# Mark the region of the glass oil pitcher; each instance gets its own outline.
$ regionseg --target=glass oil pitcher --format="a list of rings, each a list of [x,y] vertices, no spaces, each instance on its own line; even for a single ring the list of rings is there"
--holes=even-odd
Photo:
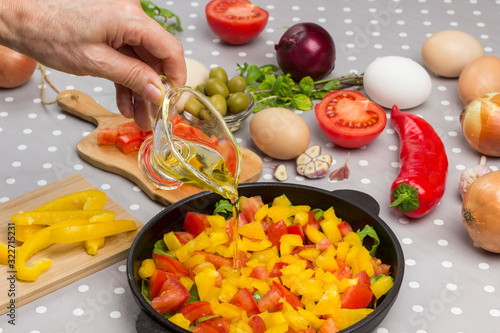
[[[153,131],[153,135],[144,141],[140,149],[138,159],[140,169],[147,180],[156,187],[163,190],[171,190],[176,189],[186,183],[201,189],[217,193],[232,201],[236,199],[242,161],[241,152],[232,133],[226,124],[222,116],[205,96],[199,92],[188,87],[176,87],[169,89],[166,93],[162,103],[156,112],[152,110],[149,115]],[[196,117],[183,117],[183,106],[188,96],[193,96],[200,104],[203,112],[203,120]]]

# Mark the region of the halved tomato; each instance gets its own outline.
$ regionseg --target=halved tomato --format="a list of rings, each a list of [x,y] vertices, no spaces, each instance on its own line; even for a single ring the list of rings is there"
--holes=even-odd
[[[189,291],[176,279],[169,276],[163,284],[158,296],[153,299],[151,304],[154,309],[161,314],[166,314],[164,313],[172,314],[176,313],[186,302],[189,299],[190,295]]]
[[[269,13],[265,10],[257,6],[246,0],[212,0],[207,5],[205,9],[208,24],[213,33],[229,44],[240,45],[245,44],[256,38],[264,29],[268,21]]]
[[[187,268],[178,260],[174,258],[161,254],[157,253],[153,253],[152,257],[156,265],[157,269],[170,273],[177,278],[184,276],[188,276],[189,272]]]
[[[213,312],[211,308],[211,304],[206,301],[195,301],[189,303],[183,308],[179,312],[187,319],[192,323],[201,318],[213,315]]]
[[[345,289],[343,295],[342,293],[340,297],[342,308],[349,309],[359,309],[366,308],[369,304],[373,296],[373,293],[370,288],[363,285],[358,284],[356,285],[350,286]]]
[[[263,319],[259,316],[254,316],[249,319],[248,324],[252,329],[253,333],[264,333],[266,330],[266,325]]]
[[[315,114],[320,129],[326,138],[337,145],[346,148],[358,148],[367,145],[377,138],[384,129],[387,123],[387,117],[384,109],[366,98],[361,92],[352,90],[342,90],[338,91],[333,91],[325,95],[321,101],[315,107]]]
[[[246,311],[248,317],[250,317],[259,313],[260,313],[257,303],[250,292],[247,288],[241,288],[237,292],[231,300],[230,303]]]
[[[192,212],[187,212],[183,224],[183,230],[184,230],[196,237],[208,227],[211,226],[210,225],[207,219],[207,214]]]

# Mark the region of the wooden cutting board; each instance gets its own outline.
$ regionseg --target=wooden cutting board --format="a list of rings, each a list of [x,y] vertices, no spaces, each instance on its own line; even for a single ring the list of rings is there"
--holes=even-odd
[[[97,145],[97,133],[101,128],[114,127],[122,123],[132,121],[120,114],[114,113],[109,111],[100,105],[93,99],[89,96],[77,90],[67,90],[58,94],[57,103],[62,109],[87,121],[97,125],[96,129],[80,141],[77,145],[77,150],[81,158],[93,165],[104,170],[123,176],[138,185],[150,198],[163,204],[168,205],[189,196],[200,192],[200,190],[190,185],[184,185],[175,190],[159,190],[148,182],[143,176],[138,166],[137,157],[137,153],[133,153],[129,155],[125,155],[116,148]],[[255,182],[260,178],[262,171],[262,161],[258,155],[248,149],[241,147],[243,160],[240,178],[240,183],[246,183]]]
[[[54,244],[31,257],[28,263],[40,258],[47,257],[53,260],[52,266],[42,273],[35,282],[29,282],[15,281],[15,286],[11,288],[10,281],[6,278],[12,275],[11,268],[5,265],[0,265],[0,274],[2,278],[0,285],[0,315],[8,312],[8,306],[11,300],[15,300],[16,308],[32,301],[117,262],[126,258],[132,243],[143,224],[127,211],[108,197],[104,210],[116,212],[116,219],[134,220],[139,230],[106,237],[104,247],[98,250],[95,256],[87,255],[82,242],[71,244]],[[81,175],[74,175],[42,187],[19,197],[10,200],[0,205],[0,241],[7,245],[8,235],[8,225],[12,216],[22,211],[30,211],[48,202],[64,195],[80,191],[98,188]],[[16,294],[9,296],[10,288]]]

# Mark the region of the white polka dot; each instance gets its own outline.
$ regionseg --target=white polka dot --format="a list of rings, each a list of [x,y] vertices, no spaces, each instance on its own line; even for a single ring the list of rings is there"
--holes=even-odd
[[[455,131],[449,131],[448,134],[450,137],[455,137],[459,134]]]
[[[490,285],[485,285],[487,286],[483,286],[485,287],[483,288],[485,292],[491,293],[495,292],[495,287]]]
[[[291,9],[295,11],[301,10],[300,9],[300,7],[298,6],[292,6]]]
[[[62,134],[62,131],[58,130],[55,130],[51,133],[55,136],[58,136]]]
[[[84,314],[84,310],[80,308],[75,308],[77,309],[74,309],[72,313],[73,313],[74,316],[82,316]]]
[[[450,310],[451,313],[455,315],[459,315],[462,314],[462,309],[458,307],[452,307]]]
[[[462,149],[457,147],[455,147],[451,149],[452,152],[458,154],[462,152]]]
[[[71,85],[68,85],[68,87],[67,85],[65,89],[67,90],[71,90],[75,89],[75,86]]]
[[[60,120],[62,120],[66,119],[66,115],[62,114],[58,114],[56,118]]]
[[[413,240],[410,238],[403,238],[402,241],[403,244],[409,245],[413,243]]]
[[[389,330],[385,328],[378,328],[376,331],[376,333],[389,333]]]
[[[38,306],[35,310],[36,313],[43,314],[47,312],[47,308],[44,306]]]
[[[81,292],[87,292],[89,290],[89,286],[87,285],[82,285],[78,286],[78,291]]]
[[[500,317],[500,310],[498,309],[491,309],[489,312],[489,314],[493,317]]]
[[[443,239],[437,241],[438,245],[442,246],[446,246],[448,245],[448,241]]]
[[[295,180],[300,181],[304,181],[305,179],[305,177],[301,176],[297,176],[296,175]]]
[[[43,186],[47,185],[48,182],[45,180],[38,180],[37,183],[38,186]]]
[[[28,332],[30,333],[42,333],[38,330],[32,330],[30,331]]]
[[[220,52],[218,51],[212,51],[210,54],[214,56],[216,56],[220,55]]]
[[[126,272],[126,265],[120,265],[118,268],[119,271],[122,272]]]
[[[124,294],[125,293],[125,289],[121,287],[116,288],[114,289],[114,293],[120,295],[120,294]]]
[[[413,259],[407,259],[405,262],[406,265],[409,266],[414,266],[416,265],[416,261]]]
[[[14,184],[16,181],[14,178],[9,178],[5,180],[6,183],[10,185]]]
[[[195,30],[196,30],[196,26],[194,25],[188,25],[187,29],[192,31]]]
[[[83,169],[83,165],[79,164],[75,164],[73,168],[78,171],[79,171]]]
[[[131,189],[136,192],[141,192],[142,190],[137,186],[135,186]]]
[[[33,113],[30,113],[28,116],[28,118],[33,119],[37,118],[37,114]]]
[[[439,86],[436,88],[440,91],[446,91],[447,89],[447,87],[445,86]]]
[[[421,286],[420,285],[418,282],[414,281],[410,281],[408,284],[409,287],[413,289],[417,289]]]
[[[37,104],[41,103],[41,99],[40,98],[37,98],[33,99],[33,101],[36,105]]]
[[[14,98],[12,97],[7,97],[3,100],[5,100],[5,102],[10,102],[14,101]]]
[[[444,261],[440,264],[445,268],[450,268],[454,265],[449,261]]]
[[[435,221],[434,219],[434,224],[438,226],[444,225],[444,221],[440,219],[436,219]]]
[[[110,312],[110,317],[114,319],[120,318],[121,317],[121,313],[118,311],[114,311]]]
[[[109,190],[111,187],[111,185],[109,184],[102,184],[101,187],[102,190]]]
[[[480,269],[485,270],[489,269],[489,264],[485,263],[480,263],[478,266]]]
[[[361,183],[366,185],[371,183],[371,180],[367,178],[362,178],[360,181]]]
[[[57,151],[57,147],[53,146],[49,146],[47,150],[50,152],[56,152]]]
[[[19,161],[15,161],[10,164],[14,167],[19,167],[23,164]]]
[[[392,151],[396,151],[400,148],[399,147],[395,145],[391,145],[387,148]]]
[[[413,311],[418,313],[423,312],[423,308],[424,309],[421,305],[413,305],[412,308]]]
[[[99,92],[103,91],[103,88],[99,86],[95,86],[97,87],[93,87],[95,88],[93,89],[95,92]]]
[[[401,217],[398,221],[399,223],[405,225],[409,223],[409,219],[405,217]]]
[[[193,42],[196,40],[194,38],[190,37],[186,38],[186,41],[189,42]]]
[[[32,133],[32,129],[26,128],[28,129],[25,129],[23,130],[23,134],[31,134]]]
[[[239,52],[238,55],[240,57],[246,57],[247,55],[247,53],[245,52]]]
[[[263,179],[268,180],[269,180],[273,179],[273,175],[271,174],[263,174],[262,177]]]
[[[324,11],[327,9],[325,7],[321,6],[316,9],[319,11]]]
[[[22,151],[27,149],[27,146],[23,144],[21,146],[20,144],[17,148],[17,149]]]
[[[360,160],[359,163],[360,166],[366,166],[370,163],[366,160]]]
[[[131,206],[130,204],[130,209],[133,210],[138,210],[140,209],[140,205],[136,204],[132,204]]]

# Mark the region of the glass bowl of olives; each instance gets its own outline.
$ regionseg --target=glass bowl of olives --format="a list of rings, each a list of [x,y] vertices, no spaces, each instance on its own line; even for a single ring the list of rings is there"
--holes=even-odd
[[[220,112],[232,132],[236,131],[242,127],[244,122],[253,111],[254,107],[254,98],[246,89],[246,82],[244,77],[240,76],[235,76],[229,80],[225,70],[220,67],[215,67],[210,70],[209,79],[205,82],[197,86],[196,89],[207,97],[215,108]],[[185,101],[184,108],[183,117],[188,120],[194,123],[198,121],[202,122],[206,117],[208,112],[199,101],[193,95]]]

